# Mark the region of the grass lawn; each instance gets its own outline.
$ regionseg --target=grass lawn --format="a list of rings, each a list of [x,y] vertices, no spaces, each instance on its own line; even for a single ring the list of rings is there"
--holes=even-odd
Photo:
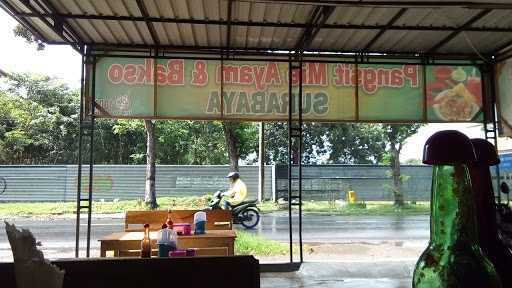
[[[237,230],[237,237],[235,241],[235,254],[238,255],[272,256],[285,255],[288,253],[289,249],[288,243],[284,243],[272,240],[265,239],[264,237],[254,234],[246,232],[241,230]]]
[[[326,201],[303,201],[303,211],[306,213],[315,213],[345,215],[391,215],[402,214],[406,215],[425,214],[429,213],[430,207],[428,202],[419,202],[415,204],[407,204],[401,208],[394,207],[391,202],[371,202],[343,205]],[[26,216],[51,215],[74,214],[76,202],[36,202],[32,203],[20,202],[0,202],[0,216]],[[205,208],[209,200],[209,196],[201,197],[162,197],[158,198],[159,209],[201,209]],[[97,201],[93,202],[93,212],[106,214],[115,213],[122,213],[128,210],[146,210],[144,203],[139,200],[122,200],[120,201]],[[277,211],[287,211],[287,208],[281,207],[275,203],[271,202],[264,202],[258,205],[264,214]]]
[[[76,210],[76,202],[35,202],[31,203],[23,202],[0,202],[0,216],[24,216],[47,215],[51,215],[74,214]],[[102,213],[106,214],[119,213],[123,213],[128,210],[148,210],[141,200],[123,200],[119,201],[93,201],[93,213]],[[207,206],[209,199],[209,196],[202,197],[158,197],[159,209],[201,209]]]
[[[429,214],[430,210],[430,202],[416,202],[415,204],[407,203],[401,207],[395,207],[391,201],[379,201],[363,202],[352,204],[346,204],[334,203],[326,201],[303,201],[302,211],[306,213],[337,214],[335,215],[394,215],[398,214],[411,215],[418,215]],[[259,206],[263,213],[278,211],[286,211],[287,207],[281,207],[277,204],[272,202],[263,202]],[[297,209],[296,206],[292,209]]]

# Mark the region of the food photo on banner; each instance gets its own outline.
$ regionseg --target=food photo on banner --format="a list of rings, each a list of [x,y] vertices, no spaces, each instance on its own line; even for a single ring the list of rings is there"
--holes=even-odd
[[[156,59],[109,57],[98,57],[95,66],[94,89],[97,106],[96,115],[100,117],[125,118],[136,117],[170,119],[241,120],[252,121],[283,121],[288,118],[289,96],[289,62],[244,61],[195,60],[189,59]],[[302,70],[302,110],[304,120],[330,122],[353,121],[381,122],[385,121],[408,122],[469,122],[482,120],[482,88],[479,70],[474,66],[421,65],[413,64],[361,64],[304,62]],[[293,104],[291,114],[298,115],[298,89],[301,78],[298,70],[293,70],[291,76]]]
[[[498,63],[496,71],[496,77],[497,103],[499,119],[499,128],[501,136],[505,136],[512,137],[512,84],[512,60],[509,60]]]

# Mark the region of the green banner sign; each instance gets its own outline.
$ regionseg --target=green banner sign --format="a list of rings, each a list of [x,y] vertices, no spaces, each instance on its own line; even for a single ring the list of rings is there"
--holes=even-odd
[[[300,78],[299,69],[293,69],[291,77],[292,97],[288,97],[290,76],[288,62],[234,61],[167,59],[156,59],[105,57],[97,59],[95,74],[96,115],[102,117],[129,118],[199,119],[224,120],[228,119],[281,121],[287,119],[290,98],[293,103],[292,113],[298,114],[298,89]],[[481,119],[482,96],[479,70],[471,66],[429,66],[413,65],[324,63],[304,62],[302,69],[302,104],[304,121],[385,121],[412,122],[477,121]]]

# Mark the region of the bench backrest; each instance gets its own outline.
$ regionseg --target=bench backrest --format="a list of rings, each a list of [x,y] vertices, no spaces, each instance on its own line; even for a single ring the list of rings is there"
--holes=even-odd
[[[159,230],[162,224],[166,222],[168,211],[166,210],[156,210],[154,211],[127,211],[125,217],[125,225],[124,230],[128,232],[133,231],[139,231],[143,230],[143,224],[150,224],[150,230]],[[215,209],[217,210],[205,210],[207,219],[206,230],[227,230],[232,229],[232,219],[231,212],[227,210]],[[195,213],[202,210],[171,210],[171,220],[175,223],[193,223],[193,218]]]
[[[229,257],[197,257],[140,259],[140,257],[132,258],[87,258],[51,261],[52,263],[65,271],[63,288],[104,288],[119,287],[128,288],[151,287],[162,287],[169,286],[169,278],[178,277],[182,281],[186,281],[188,287],[207,287],[212,286],[216,279],[222,279],[222,288],[235,288],[242,287],[255,288],[260,287],[260,274],[259,261],[252,256],[231,256]],[[0,271],[1,287],[17,288],[14,263],[0,263]]]

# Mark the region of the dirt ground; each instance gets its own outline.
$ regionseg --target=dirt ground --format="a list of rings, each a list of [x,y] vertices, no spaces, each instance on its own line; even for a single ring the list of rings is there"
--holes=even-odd
[[[410,241],[383,241],[376,243],[340,243],[329,244],[321,243],[304,243],[304,260],[310,262],[316,262],[331,261],[336,262],[340,261],[345,262],[351,262],[406,261],[416,261],[419,257],[426,247],[427,243]],[[289,255],[280,255],[282,256],[262,257],[257,257],[262,263],[269,262],[289,261]],[[297,253],[294,257],[299,257]]]

